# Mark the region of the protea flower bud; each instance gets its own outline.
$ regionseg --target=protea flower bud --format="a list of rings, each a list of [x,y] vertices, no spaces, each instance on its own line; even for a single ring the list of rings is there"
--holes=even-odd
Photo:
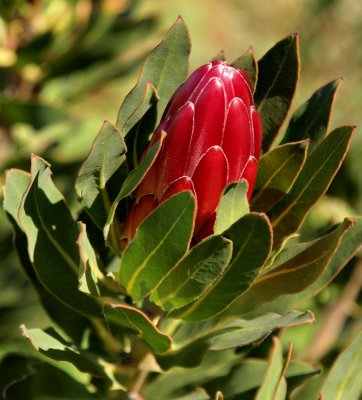
[[[255,183],[261,144],[261,122],[258,114],[253,105],[253,95],[248,77],[244,71],[234,68],[225,62],[214,61],[197,69],[176,91],[169,103],[151,141],[150,146],[158,140],[163,129],[167,134],[158,157],[135,192],[136,200],[125,222],[122,233],[122,240],[132,239],[138,226],[148,214],[169,197],[183,190],[191,190],[195,195],[197,207],[194,234],[195,239],[200,240],[204,237],[213,233],[216,209],[224,189],[229,183],[238,182],[243,178],[249,182],[248,196],[249,200]]]

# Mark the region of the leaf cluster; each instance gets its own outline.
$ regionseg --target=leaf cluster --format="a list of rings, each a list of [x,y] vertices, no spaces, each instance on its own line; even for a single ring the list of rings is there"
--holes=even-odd
[[[291,347],[284,362],[280,341],[274,337],[269,360],[249,356],[252,349],[266,339],[273,331],[315,322],[314,314],[301,305],[324,288],[355,254],[362,242],[362,221],[360,217],[346,219],[314,240],[305,242],[297,238],[300,227],[312,207],[327,190],[346,156],[354,126],[345,126],[329,131],[329,122],[334,99],[340,81],[334,81],[317,90],[291,117],[284,132],[280,129],[287,117],[297,85],[300,67],[298,34],[293,34],[280,41],[257,62],[251,48],[231,64],[248,72],[255,89],[255,102],[263,122],[263,151],[254,195],[249,206],[246,198],[247,184],[243,181],[226,189],[218,207],[214,234],[191,247],[196,202],[190,192],[181,192],[161,204],[139,227],[135,237],[125,249],[120,237],[121,226],[132,200],[132,193],[150,168],[160,150],[166,132],[143,157],[143,151],[173,91],[186,79],[191,46],[188,32],[182,19],[178,18],[164,39],[150,54],[144,63],[138,82],[122,103],[116,125],[108,121],[104,122],[78,175],[75,188],[82,210],[74,217],[53,181],[49,163],[34,154],[30,173],[15,169],[7,170],[4,207],[14,228],[16,246],[26,273],[37,291],[41,302],[57,328],[33,329],[22,326],[22,332],[40,354],[61,364],[69,363],[76,371],[71,378],[49,361],[53,368],[45,371],[32,358],[10,357],[4,359],[3,367],[23,371],[5,388],[6,398],[11,399],[28,385],[35,387],[38,377],[55,375],[62,383],[70,379],[69,393],[81,393],[82,398],[111,398],[113,391],[119,391],[120,398],[142,392],[147,399],[234,399],[239,398],[272,399],[299,398],[293,391],[305,379],[318,373],[318,369],[291,359]],[[346,393],[349,399],[357,399],[360,384],[353,378],[361,349],[360,334],[339,358],[320,388],[328,399]],[[346,388],[340,374],[347,364],[354,365],[347,377],[352,384]],[[88,379],[85,386],[78,384],[85,375]]]

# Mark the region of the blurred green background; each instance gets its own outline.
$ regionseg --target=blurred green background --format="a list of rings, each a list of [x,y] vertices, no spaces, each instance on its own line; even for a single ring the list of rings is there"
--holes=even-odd
[[[39,154],[50,162],[57,182],[76,214],[77,208],[73,187],[76,173],[104,119],[115,122],[119,107],[125,95],[135,83],[142,61],[149,50],[156,45],[178,15],[182,15],[188,25],[193,44],[190,66],[190,71],[206,62],[222,49],[226,52],[226,58],[232,62],[251,45],[259,58],[280,39],[295,31],[300,33],[302,67],[299,87],[294,103],[294,109],[310,97],[315,90],[326,83],[342,75],[345,79],[336,99],[331,128],[348,123],[362,127],[362,45],[362,3],[355,0],[277,0],[270,2],[259,0],[141,0],[137,1],[117,0],[92,1],[88,0],[0,0],[0,163],[2,184],[5,169],[12,167],[29,168],[29,159],[32,152]],[[361,272],[362,265],[358,258],[351,262],[334,283],[308,305],[315,312],[320,323],[314,326],[291,329],[284,334],[285,344],[291,339],[295,344],[295,354],[315,361],[324,360],[327,364],[362,324],[362,311],[358,298],[362,283]],[[21,340],[18,326],[25,321],[28,326],[45,326],[47,321],[11,247],[11,229],[2,212],[0,222],[0,355],[20,347]],[[331,224],[342,220],[344,216],[362,212],[362,136],[358,128],[348,158],[327,195],[310,215],[303,227],[304,237],[311,238]],[[322,354],[315,355],[315,347],[320,340],[327,345]],[[325,328],[326,321],[332,316],[332,324]]]

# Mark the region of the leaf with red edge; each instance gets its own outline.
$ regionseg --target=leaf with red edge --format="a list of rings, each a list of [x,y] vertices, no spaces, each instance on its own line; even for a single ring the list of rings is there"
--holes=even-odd
[[[291,190],[268,214],[272,223],[274,232],[274,246],[277,247],[282,243],[283,239],[296,231],[303,222],[310,209],[321,196],[325,193],[334,177],[341,165],[347,153],[352,135],[355,128],[354,126],[345,126],[336,129],[327,136],[307,159]]]
[[[154,48],[145,61],[142,68],[137,84],[126,97],[121,107],[118,115],[117,126],[122,129],[125,125],[130,127],[130,121],[135,111],[141,102],[144,95],[144,90],[146,82],[151,82],[159,95],[159,100],[157,110],[157,121],[159,121],[169,99],[177,87],[186,79],[188,71],[188,62],[191,46],[188,30],[182,18],[178,17],[174,24],[159,45]],[[133,123],[137,123],[137,119],[134,119]]]
[[[310,139],[310,144],[308,152],[310,155],[319,143],[323,140],[328,131],[332,111],[337,92],[343,81],[343,79],[339,78],[323,86],[312,95],[309,100],[300,106],[294,113],[290,121],[282,143],[293,142],[305,139]]]
[[[272,301],[282,295],[298,293],[304,290],[317,281],[327,268],[338,248],[341,241],[353,224],[353,220],[347,219],[330,233],[317,240],[310,243],[299,244],[291,248],[287,248],[279,254],[270,268],[268,268],[264,274],[259,275],[248,291],[243,294],[228,312],[235,315],[239,315],[252,312],[263,304]]]
[[[282,145],[275,148],[263,155],[258,164],[258,173],[256,183],[254,189],[254,194],[251,200],[251,206],[254,211],[265,212],[269,211],[272,207],[285,197],[290,190],[298,176],[303,166],[306,159],[308,147],[308,140]]]
[[[210,318],[220,313],[234,302],[244,293],[252,283],[269,256],[272,243],[272,235],[270,223],[264,214],[251,213],[245,215],[230,227],[223,235],[233,242],[233,252],[231,262],[221,277],[200,297],[195,301],[184,307],[178,310],[171,312],[171,317],[192,321],[198,321]]]
[[[117,331],[121,330],[121,333],[128,332],[136,335],[146,342],[150,348],[158,354],[163,353],[170,349],[172,342],[171,337],[161,332],[145,313],[138,309],[129,305],[106,303],[103,310],[104,315],[108,322],[113,332],[117,337]]]
[[[266,53],[258,63],[259,68],[258,77],[258,81],[254,97],[256,105],[261,117],[263,129],[263,150],[267,151],[277,135],[280,128],[286,117],[292,102],[295,92],[299,77],[300,68],[299,51],[299,35],[294,33],[279,42]]]
[[[241,69],[246,72],[250,80],[251,85],[253,92],[257,84],[258,78],[258,64],[255,55],[254,49],[252,47],[248,47],[250,48],[246,51],[238,58],[231,63],[233,67]]]

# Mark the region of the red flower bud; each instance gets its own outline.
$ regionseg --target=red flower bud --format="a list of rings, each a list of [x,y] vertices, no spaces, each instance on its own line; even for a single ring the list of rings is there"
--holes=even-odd
[[[249,182],[248,198],[250,198],[256,179],[258,161],[260,153],[262,128],[260,118],[254,107],[252,92],[248,77],[244,71],[232,67],[226,62],[214,61],[197,69],[184,84],[179,87],[168,104],[159,126],[156,130],[149,147],[157,141],[163,129],[167,134],[156,160],[135,192],[136,200],[123,226],[122,240],[132,239],[138,226],[147,215],[162,202],[171,196],[183,190],[191,190],[195,195],[197,207],[194,235],[197,241],[213,233],[216,209],[225,186],[232,182],[238,182],[243,178]]]

